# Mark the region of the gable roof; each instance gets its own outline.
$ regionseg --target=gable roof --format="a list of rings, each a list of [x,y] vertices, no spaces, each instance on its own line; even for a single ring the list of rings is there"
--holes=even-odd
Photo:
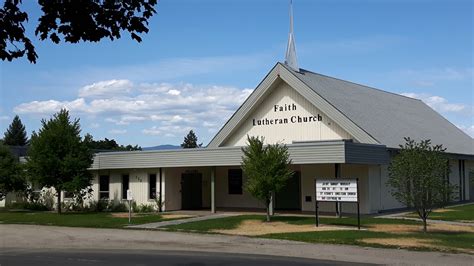
[[[208,147],[214,148],[222,145],[229,138],[236,128],[238,128],[252,112],[265,98],[271,91],[283,81],[290,85],[290,86],[328,117],[348,133],[359,143],[378,144],[376,140],[332,105],[299,79],[291,72],[284,67],[281,63],[277,63],[257,87],[232,116],[214,137],[208,145]]]
[[[283,80],[350,134],[360,143],[381,144],[391,148],[398,148],[400,144],[404,143],[404,137],[410,137],[415,140],[430,139],[433,144],[443,144],[449,153],[474,155],[474,140],[420,100],[415,99],[315,73],[302,69],[298,72],[281,63],[277,63],[254,91],[227,122],[210,142],[208,147],[217,147],[223,144],[233,131],[251,112],[278,81]]]
[[[302,69],[298,73],[283,65],[285,67],[317,93],[330,102],[339,110],[374,137],[379,143],[392,148],[398,148],[400,144],[404,143],[404,137],[409,137],[416,140],[431,139],[433,144],[443,144],[449,153],[468,154],[474,154],[473,139],[423,102],[419,100],[354,83],[311,72]]]

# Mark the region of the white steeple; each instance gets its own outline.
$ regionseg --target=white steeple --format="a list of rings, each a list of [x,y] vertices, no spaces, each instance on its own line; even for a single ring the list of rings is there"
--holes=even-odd
[[[290,12],[289,10],[290,16],[290,25],[288,42],[285,59],[285,64],[289,66],[291,68],[296,71],[299,71],[299,69],[297,61],[296,50],[293,32],[293,17],[292,0],[290,0]]]

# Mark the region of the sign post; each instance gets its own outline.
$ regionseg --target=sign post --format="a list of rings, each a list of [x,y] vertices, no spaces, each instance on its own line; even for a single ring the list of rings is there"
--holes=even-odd
[[[314,194],[315,198],[315,219],[316,227],[319,227],[319,212],[318,208],[317,193],[315,189],[315,196]],[[316,179],[315,181],[315,188],[316,186]]]
[[[127,198],[129,205],[129,214],[128,219],[129,217],[129,225],[131,222],[131,211],[132,207],[131,202],[132,204],[133,197],[132,193],[130,189],[128,189],[127,192]]]
[[[319,226],[319,207],[318,205],[319,201],[327,202],[346,203],[357,203],[358,229],[360,229],[360,213],[359,198],[358,179],[315,179],[315,206],[316,226]]]

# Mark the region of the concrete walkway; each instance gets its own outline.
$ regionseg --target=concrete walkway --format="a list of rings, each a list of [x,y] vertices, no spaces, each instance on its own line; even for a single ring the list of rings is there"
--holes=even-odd
[[[132,225],[125,227],[127,228],[140,229],[155,229],[171,225],[177,225],[185,223],[192,222],[208,220],[236,216],[241,215],[238,213],[221,213],[217,214],[212,214],[204,215],[196,217],[179,219],[174,220],[166,221],[151,223],[136,225]]]
[[[221,235],[197,234],[162,231],[84,228],[28,225],[14,225],[0,224],[0,263],[3,254],[9,254],[16,251],[25,251],[32,252],[47,249],[51,251],[58,250],[71,250],[75,251],[86,250],[131,250],[139,251],[146,250],[211,252],[239,254],[250,254],[306,258],[313,259],[396,265],[471,265],[474,260],[474,256],[466,254],[450,254],[438,252],[422,252],[392,249],[372,248],[355,246],[305,243],[292,241]]]
[[[402,213],[398,213],[383,215],[377,216],[374,218],[387,218],[391,219],[408,220],[423,222],[420,218],[410,217],[405,217],[412,212],[404,212]],[[430,224],[447,224],[451,225],[468,226],[474,226],[474,223],[462,222],[440,220],[437,220],[427,219],[427,223]]]

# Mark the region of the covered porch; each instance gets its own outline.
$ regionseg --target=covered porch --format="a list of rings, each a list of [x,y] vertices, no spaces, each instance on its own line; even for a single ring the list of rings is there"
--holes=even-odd
[[[154,203],[157,194],[163,202],[162,210],[207,209],[213,213],[220,208],[264,209],[263,205],[244,190],[245,179],[240,168],[242,157],[241,147],[219,147],[161,151],[98,153],[90,170],[95,172],[97,178],[93,186],[95,199],[101,192],[99,177],[105,174],[109,176],[110,183],[109,194],[113,194],[115,198],[123,199],[123,174],[128,176],[129,188],[134,195],[134,200],[139,204]],[[387,196],[384,178],[389,158],[389,154],[385,146],[355,143],[349,140],[327,141],[296,143],[288,145],[295,175],[289,182],[287,187],[275,196],[273,206],[276,210],[299,211],[314,211],[314,178],[360,178],[361,212],[366,213],[378,212],[378,210],[398,207],[381,198]],[[334,212],[334,204],[321,204],[321,211]],[[356,209],[348,204],[343,207],[343,212],[352,212]]]

